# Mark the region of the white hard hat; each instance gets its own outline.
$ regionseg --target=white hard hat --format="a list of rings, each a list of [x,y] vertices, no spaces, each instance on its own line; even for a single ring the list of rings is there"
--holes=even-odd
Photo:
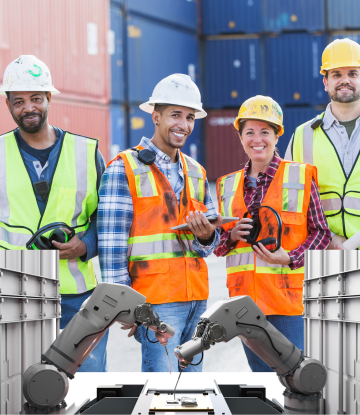
[[[140,105],[139,108],[148,113],[153,113],[155,104],[174,105],[182,106],[194,109],[195,111],[195,118],[204,118],[207,114],[202,107],[200,91],[196,85],[191,79],[190,76],[182,74],[173,74],[161,80],[155,87],[152,95],[148,101]]]
[[[43,62],[32,55],[21,55],[20,57],[9,64],[5,70],[3,81],[3,84],[0,88],[0,94],[3,95],[7,92],[14,91],[48,91],[54,94],[60,93],[52,84],[51,74],[48,67]]]

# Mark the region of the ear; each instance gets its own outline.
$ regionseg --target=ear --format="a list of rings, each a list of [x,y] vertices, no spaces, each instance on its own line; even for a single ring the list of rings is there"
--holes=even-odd
[[[48,92],[45,94],[49,104],[50,105],[52,97],[52,96],[51,92]]]
[[[152,113],[152,119],[154,124],[157,125],[160,123],[161,115],[160,113],[154,110]]]
[[[9,111],[11,112],[11,108],[9,99],[6,97],[6,101],[5,101]]]
[[[325,91],[328,91],[328,85],[326,77],[324,75],[323,79],[324,87]]]

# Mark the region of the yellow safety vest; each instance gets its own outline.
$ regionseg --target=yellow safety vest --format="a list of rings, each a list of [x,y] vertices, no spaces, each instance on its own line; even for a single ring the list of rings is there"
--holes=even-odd
[[[32,184],[20,151],[13,131],[0,136],[0,249],[22,250],[33,233],[45,225],[55,222],[63,222],[75,228],[76,234],[81,238],[89,226],[89,218],[98,206],[96,162],[97,140],[65,133],[61,146],[57,163],[50,187],[50,191],[44,213],[40,214]],[[71,260],[59,260],[59,270],[61,286],[60,294],[78,294],[93,289],[97,284],[92,261],[83,262],[78,258]]]
[[[360,230],[360,163],[357,157],[357,159],[348,177],[347,177],[338,154],[333,144],[321,125],[321,119],[325,115],[322,113],[315,124],[313,120],[303,124],[296,129],[293,142],[292,154],[293,160],[315,165],[318,171],[318,180],[321,202],[328,221],[330,230],[336,234],[349,238]]]

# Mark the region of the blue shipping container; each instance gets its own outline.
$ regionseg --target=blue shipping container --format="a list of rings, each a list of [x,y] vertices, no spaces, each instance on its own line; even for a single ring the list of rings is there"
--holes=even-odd
[[[311,31],[321,31],[325,30],[325,7],[324,0],[265,0],[263,3],[262,15],[263,13],[263,31],[267,32],[296,31],[302,30]]]
[[[108,33],[108,52],[111,57],[111,101],[120,103],[124,101],[124,67],[123,44],[123,14],[118,4],[111,3],[110,10],[110,19],[111,29]]]
[[[160,80],[172,74],[177,73],[188,74],[196,83],[197,79],[198,57],[198,44],[196,36],[182,31],[173,29],[166,26],[157,24],[151,21],[135,17],[130,15],[128,19],[127,35],[128,35],[127,53],[128,59],[128,79],[129,101],[132,103],[141,103],[149,100],[152,94],[153,89]]]
[[[129,125],[130,147],[138,145],[142,137],[152,138],[155,128],[151,115],[141,110],[136,106],[131,106],[129,112]],[[200,123],[204,122],[200,120],[196,120],[194,130],[188,138],[184,146],[181,151],[197,160],[200,163],[202,163],[202,157],[200,141]]]
[[[327,0],[327,19],[328,29],[333,30],[360,29],[360,4],[359,0]]]
[[[284,158],[288,145],[294,132],[297,127],[306,122],[315,118],[319,114],[323,112],[323,110],[319,110],[312,107],[293,107],[291,108],[283,108],[284,124],[284,134],[279,138],[278,143],[276,147],[279,149],[279,153],[282,158]]]
[[[197,29],[197,16],[198,0],[127,0],[126,5],[127,9],[131,12],[155,19],[170,23],[177,26],[187,28],[196,31]]]
[[[358,43],[360,43],[360,32],[338,32],[340,33],[336,33],[332,34],[331,38],[331,42],[335,40],[336,39],[342,39],[347,38],[352,40]]]
[[[201,6],[202,10],[202,32],[206,35],[213,35],[235,33],[258,33],[262,31],[261,10],[261,6],[262,0],[202,0]]]
[[[284,34],[277,37],[266,38],[265,45],[265,52],[266,56],[265,67],[267,86],[267,94],[277,101],[281,105],[320,105],[328,103],[328,96],[324,89],[323,78],[320,72],[322,53],[327,43],[325,35],[314,35],[303,33],[296,34]]]
[[[260,47],[260,40],[257,38],[243,38],[207,40],[205,44],[205,63],[204,67],[205,77],[205,99],[203,100],[207,108],[239,107],[245,100],[255,95],[262,94]]]
[[[110,107],[110,111],[111,129],[110,127],[111,135],[111,140],[110,155],[111,159],[115,157],[119,152],[127,148],[126,136],[125,131],[125,111],[121,106],[117,105],[113,105]]]

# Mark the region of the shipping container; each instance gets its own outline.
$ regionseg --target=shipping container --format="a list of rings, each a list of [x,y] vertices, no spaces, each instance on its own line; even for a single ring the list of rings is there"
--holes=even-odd
[[[236,37],[232,38],[218,38],[205,41],[205,63],[204,67],[205,77],[205,88],[203,101],[206,107],[215,109],[240,106],[246,99],[263,92],[261,76],[261,66],[260,39],[256,37]]]
[[[8,251],[2,250],[0,254],[0,270],[1,274],[0,283],[0,373],[1,380],[0,393],[0,414],[20,414],[22,410],[22,377],[27,368],[33,364],[41,362],[41,356],[48,348],[60,332],[59,320],[61,316],[58,267],[59,255],[57,250],[45,251]]]
[[[125,120],[126,116],[126,112],[122,106],[112,105],[110,109],[111,123],[111,138],[110,157],[111,159],[115,157],[119,152],[127,148],[126,132],[125,127],[126,129]]]
[[[248,157],[244,151],[237,132],[233,124],[238,113],[238,109],[226,109],[224,110],[218,110],[208,111],[208,115],[205,120],[205,130],[206,168],[208,180],[215,181],[220,177],[226,174],[242,169],[246,164]]]
[[[131,106],[129,110],[129,146],[132,147],[138,145],[142,137],[152,138],[155,128],[151,115],[141,110],[136,106]],[[202,149],[200,139],[200,134],[202,119],[195,121],[194,129],[191,134],[187,139],[185,144],[181,151],[195,159],[200,163],[203,163],[202,156]]]
[[[357,0],[327,0],[327,25],[329,30],[347,30],[360,29],[360,2]]]
[[[359,414],[360,368],[359,356],[360,352],[360,260],[359,251],[306,251],[305,264],[306,268],[304,286],[304,316],[305,330],[304,355],[321,361],[327,369],[327,382],[323,392],[323,397],[319,413],[332,414],[338,413]]]
[[[196,35],[192,34],[159,24],[153,21],[129,15],[127,21],[127,36],[128,94],[130,103],[141,103],[147,101],[152,94],[153,89],[160,80],[174,73],[181,73],[189,75],[196,83],[198,80],[198,44]]]
[[[296,128],[302,124],[314,118],[319,114],[325,110],[321,108],[309,107],[295,107],[287,108],[283,108],[283,114],[284,134],[280,137],[276,146],[278,148],[280,156],[284,158],[289,142]]]
[[[260,33],[262,30],[262,15],[261,10],[262,0],[202,0],[201,4],[202,14],[202,34],[207,35],[231,34],[248,33]]]
[[[324,0],[265,0],[263,3],[262,16],[263,14],[263,31],[268,32],[297,31],[321,31],[325,30],[325,7]]]
[[[331,42],[335,40],[336,39],[342,39],[347,38],[352,40],[358,43],[360,43],[360,31],[345,31],[347,32],[342,31],[340,32],[338,32],[332,33],[331,38]]]
[[[321,105],[328,103],[328,94],[324,91],[323,77],[320,73],[321,61],[322,53],[328,43],[325,35],[315,35],[304,33],[297,33],[295,34],[284,34],[273,37],[267,37],[265,40],[265,68],[266,76],[267,94],[277,101],[281,106],[286,105]]]
[[[197,28],[197,18],[198,0],[126,0],[126,7],[129,12],[137,14],[153,19],[169,23],[173,26],[177,26],[186,28],[196,32]]]
[[[111,57],[111,101],[114,103],[122,103],[125,99],[125,85],[124,62],[124,46],[123,42],[124,32],[124,16],[120,5],[115,3],[111,2],[110,11],[110,15],[111,29],[108,33],[108,52]]]
[[[54,86],[64,95],[105,103],[109,102],[110,90],[109,78],[110,72],[110,61],[107,42],[110,23],[109,0],[66,0],[56,1],[34,0],[30,3],[25,3],[21,0],[0,0],[0,82],[7,65],[21,55],[34,55],[45,63],[50,69]]]
[[[107,163],[110,159],[110,126],[109,107],[106,105],[99,105],[61,100],[57,98],[53,98],[49,112],[49,123],[69,132],[97,139],[99,140],[99,148]],[[5,105],[5,98],[0,98],[0,124],[1,128],[0,135],[14,129],[17,127],[8,110]]]

